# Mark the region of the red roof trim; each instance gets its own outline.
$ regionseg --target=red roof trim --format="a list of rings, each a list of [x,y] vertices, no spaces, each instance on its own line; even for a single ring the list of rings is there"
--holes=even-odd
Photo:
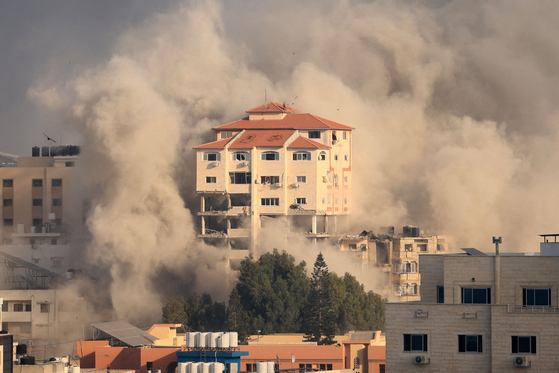
[[[234,138],[232,137],[230,138],[224,139],[196,146],[192,149],[222,149]]]
[[[298,112],[295,109],[284,104],[279,103],[275,102],[271,102],[260,106],[246,111],[248,113],[289,113]]]
[[[287,147],[288,149],[293,148],[314,148],[329,149],[330,147],[326,145],[317,142],[304,137],[300,136]]]

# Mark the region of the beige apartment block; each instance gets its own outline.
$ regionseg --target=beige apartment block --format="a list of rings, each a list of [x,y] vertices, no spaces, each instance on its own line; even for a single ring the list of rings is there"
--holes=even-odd
[[[291,234],[304,234],[314,240],[328,238],[338,229],[338,224],[351,213],[352,128],[311,114],[301,113],[288,106],[272,102],[247,111],[249,117],[214,128],[216,141],[196,146],[197,166],[196,189],[200,198],[201,208],[199,213],[201,230],[198,237],[215,244],[222,242],[237,252],[240,260],[258,244],[262,229],[271,229],[285,237]]]
[[[359,235],[344,235],[338,240],[340,251],[349,255],[352,261],[364,270],[374,267],[386,274],[386,282],[391,287],[390,294],[399,297],[401,301],[416,301],[420,299],[421,287],[421,278],[419,274],[419,254],[436,254],[445,253],[448,249],[448,239],[444,236],[426,236],[416,227],[405,226],[402,233],[397,236],[393,235],[393,228],[391,227],[392,234],[382,234],[376,235],[371,232],[364,232]]]
[[[559,370],[559,355],[556,350],[559,336],[559,243],[543,242],[540,253],[514,254],[486,254],[473,249],[466,249],[464,254],[420,255],[419,262],[422,285],[421,302],[387,303],[386,308],[386,323],[387,371],[462,372],[506,372],[523,371],[554,372]]]

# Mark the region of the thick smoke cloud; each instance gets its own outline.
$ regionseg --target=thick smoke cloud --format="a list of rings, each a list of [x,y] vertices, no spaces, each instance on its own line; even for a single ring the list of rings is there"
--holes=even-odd
[[[78,74],[78,78],[59,84],[39,82],[28,92],[31,98],[45,103],[81,135],[85,149],[85,183],[91,195],[91,209],[87,220],[92,237],[88,250],[90,257],[110,270],[112,302],[119,317],[157,317],[166,291],[157,279],[163,274],[194,290],[227,288],[233,281],[216,268],[226,252],[197,243],[192,213],[198,208],[193,181],[195,171],[193,146],[210,139],[209,128],[242,117],[244,110],[263,104],[265,89],[269,100],[280,101],[356,128],[354,139],[354,187],[352,225],[355,232],[384,225],[419,224],[430,233],[448,233],[456,238],[457,246],[491,250],[491,236],[503,236],[505,251],[537,251],[537,234],[554,232],[559,222],[555,209],[559,201],[558,184],[557,118],[559,49],[557,35],[558,9],[549,3],[526,4],[520,1],[459,2],[405,1],[360,1],[274,2],[238,2],[196,1],[180,3],[171,11],[154,15],[120,35],[107,62]],[[279,237],[270,237],[262,247],[278,247]]]

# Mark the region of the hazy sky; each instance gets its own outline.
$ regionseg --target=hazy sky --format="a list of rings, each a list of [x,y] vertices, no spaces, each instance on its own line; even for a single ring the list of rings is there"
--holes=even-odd
[[[144,282],[136,300],[114,305],[120,314],[133,313],[157,285],[160,273],[173,273],[201,289],[225,289],[214,273],[204,270],[224,258],[225,252],[202,246],[195,238],[196,225],[190,213],[197,210],[193,146],[208,140],[211,127],[240,118],[246,110],[264,104],[264,89],[268,98],[355,127],[353,153],[352,233],[387,225],[418,225],[432,233],[449,233],[460,246],[492,251],[491,236],[503,236],[502,251],[538,251],[538,233],[557,233],[559,194],[559,126],[559,8],[554,1],[496,0],[441,1],[423,0],[287,0],[97,1],[0,1],[0,151],[29,156],[32,145],[47,145],[43,132],[57,140],[83,144],[82,190],[93,203],[88,223],[92,236],[87,252],[111,271],[116,298]],[[262,248],[281,247],[281,237],[271,237]],[[298,259],[306,247],[286,246]],[[149,314],[158,314],[161,305],[155,300]]]

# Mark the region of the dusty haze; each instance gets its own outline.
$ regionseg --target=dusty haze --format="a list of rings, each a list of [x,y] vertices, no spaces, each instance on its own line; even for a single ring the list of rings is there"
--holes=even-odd
[[[243,117],[245,110],[264,104],[264,89],[268,98],[354,127],[353,234],[383,225],[416,224],[432,233],[448,233],[455,237],[459,246],[491,250],[491,236],[502,236],[504,251],[537,251],[538,233],[556,233],[559,219],[555,211],[559,197],[557,133],[559,7],[550,2],[526,3],[522,1],[371,1],[248,2],[186,1],[131,26],[113,41],[105,60],[93,68],[73,70],[74,77],[59,79],[47,74],[36,80],[28,92],[29,98],[46,106],[54,117],[76,133],[84,147],[84,186],[92,205],[87,221],[92,237],[87,247],[89,258],[109,272],[112,303],[119,318],[158,319],[165,298],[177,288],[183,291],[210,291],[223,300],[234,280],[215,265],[226,253],[196,242],[193,216],[200,202],[195,198],[193,146],[211,139],[210,127]],[[302,244],[291,251],[297,258],[317,257],[311,246]],[[282,248],[281,239],[270,237],[262,246]]]

